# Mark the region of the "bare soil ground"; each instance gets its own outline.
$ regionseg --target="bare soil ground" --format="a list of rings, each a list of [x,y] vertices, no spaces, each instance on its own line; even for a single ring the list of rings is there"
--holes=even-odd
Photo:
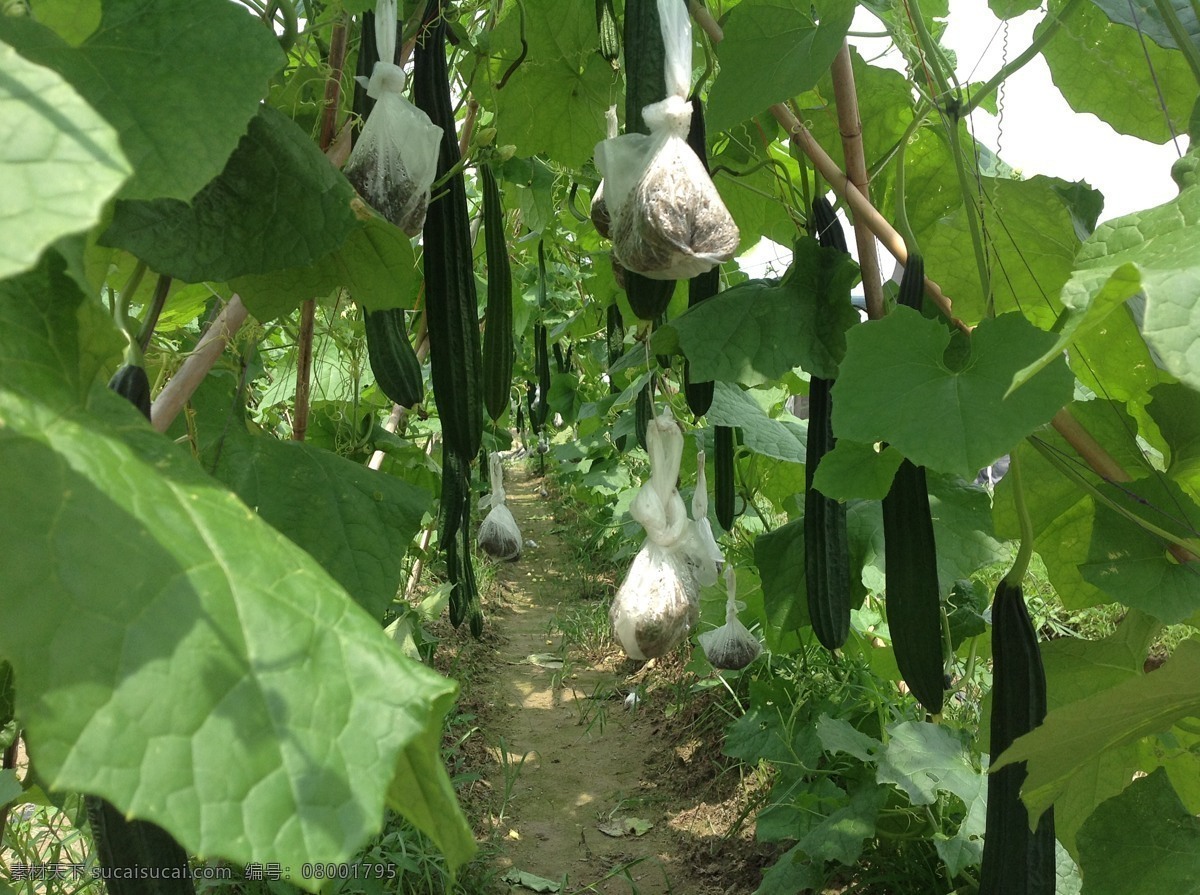
[[[497,893],[539,891],[531,878],[516,882],[519,872],[561,884],[563,893],[639,893],[643,895],[750,895],[773,854],[753,841],[754,800],[766,790],[760,774],[721,755],[721,729],[730,717],[717,709],[718,690],[699,695],[689,692],[697,678],[684,670],[685,654],[646,667],[625,658],[611,642],[587,645],[566,642],[553,620],[571,612],[606,620],[606,607],[617,583],[568,549],[560,532],[565,507],[546,491],[546,484],[517,462],[507,467],[509,506],[529,545],[518,562],[496,566],[494,586],[484,593],[489,632],[478,645],[457,639],[456,661],[470,665],[460,705],[480,730],[465,747],[467,768],[481,776],[463,795],[491,849]],[[642,699],[631,709],[625,699],[635,690]]]

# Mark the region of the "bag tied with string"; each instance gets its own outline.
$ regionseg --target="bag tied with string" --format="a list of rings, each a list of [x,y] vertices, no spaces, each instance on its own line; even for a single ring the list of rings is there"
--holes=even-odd
[[[481,524],[477,538],[478,545],[486,554],[496,560],[511,561],[519,558],[523,543],[520,530],[511,512],[506,505],[506,495],[503,483],[503,465],[499,453],[493,452],[489,458],[489,472],[491,491],[478,505],[491,508]]]
[[[739,230],[722,201],[702,161],[686,142],[693,110],[688,99],[691,76],[691,28],[687,5],[679,0],[657,0],[664,46],[666,98],[641,110],[650,134],[626,134],[607,139],[596,146],[595,162],[604,180],[604,195],[611,222],[614,257],[626,269],[654,279],[689,279],[733,257],[739,242]]]
[[[347,178],[364,199],[384,217],[410,236],[418,235],[423,226],[435,173],[442,129],[431,122],[428,116],[402,96],[407,78],[403,69],[394,64],[397,26],[397,0],[378,0],[375,23],[379,59],[375,64],[367,86],[367,94],[376,100],[344,169]]]
[[[642,660],[664,655],[684,639],[698,619],[698,585],[689,561],[688,545],[694,536],[694,527],[676,487],[685,437],[670,411],[667,407],[648,424],[646,437],[651,469],[650,479],[641,487],[630,508],[630,513],[646,530],[646,539],[635,558],[610,607],[610,618],[615,637],[629,657]]]
[[[710,662],[716,669],[735,670],[744,668],[756,659],[762,650],[762,645],[737,617],[740,605],[736,600],[736,580],[732,566],[725,566],[725,576],[727,595],[725,624],[700,634],[698,640]]]

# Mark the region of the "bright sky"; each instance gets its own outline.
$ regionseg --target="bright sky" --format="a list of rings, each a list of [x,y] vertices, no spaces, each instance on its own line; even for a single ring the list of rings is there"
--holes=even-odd
[[[1105,195],[1101,221],[1166,202],[1177,193],[1169,172],[1178,152],[1172,143],[1160,146],[1118,134],[1092,114],[1076,114],[1053,85],[1048,68],[1039,55],[1008,80],[1001,92],[1001,116],[978,111],[972,115],[973,130],[981,141],[996,150],[1004,161],[1026,176],[1041,174],[1086,181]],[[986,0],[950,0],[950,17],[943,43],[957,55],[959,80],[963,83],[985,81],[1030,44],[1034,28],[1044,15],[1039,9],[1009,21],[1006,57],[1003,24],[988,9]],[[742,259],[742,266],[753,276],[763,276],[769,266],[780,274],[790,260],[790,251],[764,241]],[[903,70],[903,61],[887,39],[851,38],[858,51],[875,65]],[[883,26],[860,6],[852,31],[879,32]],[[885,273],[891,270],[890,258],[881,251],[881,260]]]

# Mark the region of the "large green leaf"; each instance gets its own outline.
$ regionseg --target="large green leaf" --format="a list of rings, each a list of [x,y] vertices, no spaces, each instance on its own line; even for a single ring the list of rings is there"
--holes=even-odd
[[[157,271],[189,282],[212,281],[222,282],[241,275],[262,273],[311,264],[343,244],[360,220],[351,203],[358,204],[354,190],[304,132],[282,113],[263,105],[222,172],[189,203],[175,199],[118,202],[112,224],[104,235],[102,243],[128,250]]]
[[[1192,497],[1200,500],[1200,393],[1179,384],[1162,384],[1149,391],[1152,399],[1147,409],[1154,422],[1158,427],[1165,443],[1168,475],[1189,491]]]
[[[380,619],[395,597],[405,568],[405,552],[432,501],[431,494],[398,478],[372,470],[330,452],[295,441],[281,441],[269,435],[251,437],[243,425],[231,425],[228,434],[213,451],[217,462],[212,472],[271,525],[311,555],[374,619]]]
[[[793,266],[782,283],[754,280],[736,286],[693,307],[667,325],[677,333],[679,344],[689,361],[692,381],[724,380],[751,386],[774,382],[797,366],[816,376],[833,379],[845,350],[845,331],[860,319],[849,300],[850,288],[857,276],[857,266],[844,253],[820,247],[814,239],[806,238],[797,242]]]
[[[1161,144],[1188,130],[1188,119],[1197,96],[1197,82],[1182,54],[1143,40],[1136,29],[1112,22],[1094,2],[1079,3],[1042,51],[1055,84],[1075,112],[1094,114],[1119,132]],[[1052,0],[1049,6],[1051,17],[1060,13],[1067,0]],[[1126,76],[1114,79],[1095,76],[1098,71],[1122,71]],[[1036,38],[1047,26],[1050,16],[1035,31]]]
[[[104,204],[130,174],[130,167],[117,142],[117,133],[73,88],[54,71],[23,59],[10,47],[0,43],[0,176],[6,196],[4,209],[0,216],[0,279],[32,268],[44,248],[60,237],[87,229],[99,221]]]
[[[1112,634],[1095,641],[1064,637],[1044,642],[1040,648],[1047,678],[1048,708],[1054,709],[1087,697],[1141,675],[1150,648],[1162,624],[1145,613],[1131,611]]]
[[[836,442],[834,449],[823,456],[813,480],[813,486],[827,496],[840,500],[853,499],[881,500],[890,490],[895,473],[903,460],[903,456],[893,448],[887,447],[877,450],[875,445],[856,442],[846,439],[841,439]]]
[[[77,47],[70,46],[50,30],[28,19],[0,16],[0,37],[14,46],[24,57],[58,71],[117,132],[126,157],[135,165],[135,172],[119,193],[125,199],[175,198],[186,201],[222,170],[267,91],[268,79],[283,65],[283,56],[273,33],[241,6],[224,0],[104,0],[101,25]]]
[[[1098,641],[1088,641],[1067,637],[1044,642],[1041,651],[1046,671],[1049,708],[1053,709],[1090,696],[1141,675],[1146,654],[1161,625],[1145,614],[1134,611],[1130,613],[1113,634]],[[1129,784],[1139,767],[1139,749],[1137,744],[1129,744],[1097,755],[1067,783],[1055,804],[1055,835],[1072,855],[1078,857],[1076,834],[1099,803],[1119,793]]]
[[[456,866],[468,857],[474,845],[438,760],[437,737],[456,685],[401,655],[379,627],[311,557],[267,525],[102,385],[85,397],[104,358],[99,348],[111,342],[60,267],[40,269],[0,289],[0,392],[0,578],[7,623],[0,629],[0,655],[11,662],[20,681],[17,706],[42,778],[55,787],[101,794],[129,815],[161,824],[192,853],[221,856],[239,863],[275,861],[297,870],[305,861],[346,861],[381,824],[386,794],[417,796],[392,806],[422,824]],[[416,770],[421,780],[397,779]]]
[[[1121,794],[1101,804],[1079,833],[1080,868],[1085,880],[1087,895],[1160,895],[1164,893],[1195,893],[1200,875],[1200,821],[1183,806],[1162,769],[1136,781]]]
[[[807,426],[787,413],[778,418],[771,418],[755,398],[755,391],[746,391],[731,383],[719,382],[715,385],[713,402],[705,418],[710,424],[741,428],[744,444],[758,454],[795,463],[805,463]]]
[[[1067,184],[1051,177],[1037,176],[1024,181],[1005,177],[980,177],[978,181],[983,215],[988,227],[987,247],[993,300],[997,314],[1017,310],[1048,328],[1056,317],[1058,292],[1071,274],[1073,262],[1080,243],[1072,215],[1061,194]],[[951,212],[915,232],[928,268],[948,294],[954,297],[954,312],[959,318],[974,324],[988,314],[981,289],[965,205],[957,204]]]
[[[754,557],[761,579],[765,611],[776,636],[795,632],[809,624],[806,595],[805,560],[803,526],[803,519],[796,519],[771,531],[759,535],[754,541]]]
[[[918,465],[972,479],[979,470],[1015,446],[1020,439],[1049,420],[1070,398],[1073,379],[1064,361],[1042,371],[1013,397],[1003,397],[1013,373],[1039,354],[1054,337],[1032,326],[1016,313],[981,322],[957,356],[947,356],[953,337],[942,324],[901,306],[885,318],[852,328],[847,334],[847,348],[834,389],[833,427],[836,436],[863,442],[887,441]],[[956,334],[956,343],[967,340]]]
[[[855,4],[846,0],[820,0],[815,4],[805,0],[744,0],[732,11],[724,27],[725,36],[718,48],[721,69],[710,93],[706,122],[713,131],[726,129],[814,86],[830,65],[841,47],[854,14]]]
[[[869,169],[894,149],[912,121],[911,85],[900,71],[869,65],[852,46],[850,53],[860,119],[864,124],[862,131],[863,151]],[[830,72],[825,72],[818,83],[818,89],[807,95],[819,101],[801,106],[805,120],[814,136],[841,168],[845,170],[843,147]],[[871,193],[879,208],[887,208],[887,196],[876,195],[876,183],[873,179]]]
[[[1177,720],[1200,715],[1200,690],[1196,684],[1200,674],[1200,642],[1189,640],[1182,642],[1169,661],[1153,674],[1140,675],[1108,689],[1051,711],[1041,726],[1016,740],[1011,747],[995,760],[994,769],[1021,761],[1027,761],[1027,776],[1022,789],[1022,796],[1034,820],[1059,798],[1078,775],[1094,772],[1094,761],[1106,753],[1136,742],[1146,736],[1168,730]]]
[[[230,284],[242,297],[251,313],[260,321],[268,321],[289,313],[309,298],[326,295],[339,286],[347,288],[356,302],[373,311],[395,308],[413,308],[421,278],[410,239],[398,228],[377,215],[372,214],[354,228],[341,246],[308,266],[289,268],[266,274],[249,275],[236,278]]]
[[[596,144],[606,137],[606,111],[612,101],[613,69],[599,56],[595,9],[584,3],[551,3],[512,4],[489,38],[491,84],[503,83],[503,87],[490,91],[477,88],[476,95],[485,106],[494,110],[499,143],[516,145],[517,156],[531,157],[543,154],[578,171],[592,157]]]
[[[1050,362],[1073,340],[1100,326],[1115,309],[1137,293],[1144,296],[1143,333],[1167,370],[1195,388],[1200,388],[1200,351],[1192,334],[1200,325],[1200,238],[1200,183],[1197,178],[1200,156],[1189,155],[1177,162],[1172,172],[1181,190],[1176,198],[1160,206],[1126,215],[1100,225],[1079,251],[1071,277],[1062,290],[1064,316],[1060,326],[1061,336],[1033,363],[1013,377],[1018,385],[1043,365]]]
[[[963,744],[944,726],[928,722],[906,721],[888,727],[890,735],[884,755],[880,757],[877,770],[877,782],[894,784],[904,791],[913,805],[928,805],[936,802],[939,791],[953,792],[969,805],[976,798],[984,778],[973,766]]]
[[[1200,613],[1200,569],[1193,562],[1180,563],[1170,554],[1163,538],[1147,530],[1125,515],[1131,513],[1181,538],[1196,540],[1193,533],[1200,529],[1200,507],[1174,483],[1160,475],[1120,485],[1101,485],[1100,489],[1122,512],[1102,501],[1097,501],[1096,517],[1087,556],[1079,566],[1083,578],[1125,605],[1142,610],[1169,624],[1186,621]]]
[[[864,840],[874,838],[878,815],[887,799],[888,794],[886,788],[867,784],[861,787],[849,797],[849,801],[819,822],[800,839],[798,847],[817,861],[833,860],[851,867],[863,853]]]

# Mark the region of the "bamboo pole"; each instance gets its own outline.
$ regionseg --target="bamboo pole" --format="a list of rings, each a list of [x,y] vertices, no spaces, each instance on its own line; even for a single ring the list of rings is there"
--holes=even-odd
[[[862,139],[862,128],[848,43],[844,41],[842,47],[834,61],[831,70],[836,104],[849,184],[869,200],[869,181]],[[881,275],[875,237],[869,226],[855,214],[853,221],[867,312],[869,319],[881,319],[884,315],[884,300]]]
[[[159,432],[165,432],[197,388],[248,316],[248,312],[239,295],[234,294],[225,307],[210,325],[196,347],[173,377],[169,380],[153,403],[151,413],[152,427]]]
[[[847,176],[817,142],[810,132],[784,104],[775,104],[770,109],[771,113],[787,132],[791,141],[806,154],[834,191],[850,208],[856,220],[861,219],[889,253],[901,264],[907,263],[907,250],[902,237],[859,190],[853,186]],[[954,325],[965,332],[969,332],[969,327],[954,316],[951,302],[935,281],[925,277],[926,294]]]

